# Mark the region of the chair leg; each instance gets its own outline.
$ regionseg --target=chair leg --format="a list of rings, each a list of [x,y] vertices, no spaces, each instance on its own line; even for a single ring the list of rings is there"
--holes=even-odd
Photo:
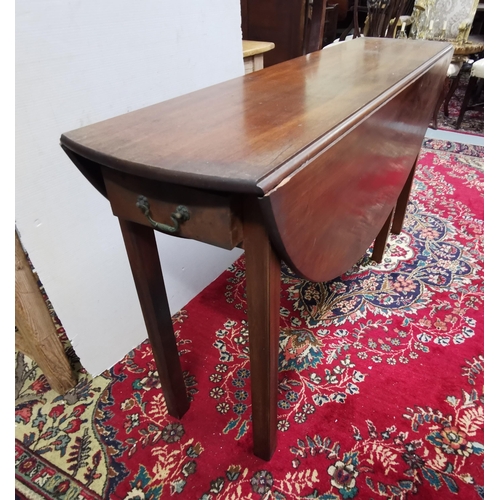
[[[339,38],[339,41],[345,41],[346,38],[349,34],[353,27],[353,21],[351,21],[347,28],[342,32]]]
[[[481,97],[484,91],[484,78],[478,78],[478,81],[475,89],[471,99],[470,108],[484,107],[484,100],[480,102],[480,97]]]
[[[458,87],[461,77],[461,73],[460,73],[452,80],[450,88],[446,96],[444,103],[444,115],[449,118],[449,103],[455,92]]]
[[[471,76],[469,80],[465,94],[460,111],[455,128],[455,129],[459,129],[463,120],[465,112],[467,111],[470,98],[474,91],[478,82],[478,78]]]

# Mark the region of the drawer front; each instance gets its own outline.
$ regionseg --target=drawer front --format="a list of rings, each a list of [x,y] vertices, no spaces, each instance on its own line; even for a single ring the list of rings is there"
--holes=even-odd
[[[210,192],[178,185],[142,178],[103,167],[102,171],[108,197],[114,215],[120,218],[148,226],[153,227],[144,212],[137,204],[140,197],[146,200],[149,208],[149,215],[151,219],[160,224],[164,224],[174,229],[176,224],[172,216],[180,206],[185,206],[190,217],[186,220],[181,220],[176,231],[172,235],[196,240],[230,250],[242,242],[242,227],[238,200],[234,196]]]

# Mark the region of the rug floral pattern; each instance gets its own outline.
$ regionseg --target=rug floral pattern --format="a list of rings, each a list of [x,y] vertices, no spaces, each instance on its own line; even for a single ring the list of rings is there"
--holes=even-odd
[[[145,341],[106,373],[93,379],[80,368],[78,386],[63,397],[50,390],[42,373],[30,359],[18,353],[16,359],[16,492],[20,498],[153,500],[168,498],[209,499],[332,499],[483,498],[484,426],[483,291],[483,148],[429,139],[423,146],[402,234],[391,236],[381,264],[370,261],[370,249],[347,274],[329,282],[312,283],[298,278],[283,264],[282,277],[278,415],[278,449],[270,463],[253,457],[249,357],[243,256],[173,318],[191,408],[180,422],[168,416],[149,343]]]

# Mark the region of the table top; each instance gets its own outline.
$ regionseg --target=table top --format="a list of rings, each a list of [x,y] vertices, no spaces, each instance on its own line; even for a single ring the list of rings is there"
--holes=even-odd
[[[266,194],[291,173],[298,169],[422,75],[444,54],[452,50],[451,44],[421,40],[404,40],[366,37],[353,40],[185,95],[63,134],[60,143],[70,150],[90,160],[114,169],[145,177],[198,188],[221,191]]]
[[[243,58],[249,57],[267,52],[271,50],[276,46],[273,42],[258,41],[244,40],[242,42]]]

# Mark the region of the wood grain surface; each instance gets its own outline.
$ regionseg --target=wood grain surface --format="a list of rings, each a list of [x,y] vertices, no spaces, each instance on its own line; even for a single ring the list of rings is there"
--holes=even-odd
[[[428,123],[439,95],[449,62],[448,58],[442,58],[428,72],[376,110],[349,132],[289,176],[265,196],[261,200],[272,241],[279,254],[296,273],[312,281],[325,281],[337,277],[353,266],[371,245],[396,204],[419,153]],[[375,257],[381,258],[379,248]]]
[[[360,38],[273,66],[241,77],[63,134],[61,144],[84,158],[115,169],[149,178],[205,189],[250,193],[263,195],[276,186],[281,180],[361,122],[385,103],[419,78],[441,58],[454,50],[449,43],[414,40]]]
[[[77,384],[77,377],[71,366],[41,291],[36,278],[27,259],[16,232],[15,237],[15,323],[16,327],[15,344],[16,348],[36,362],[42,371],[52,389],[61,394],[65,394]]]
[[[451,44],[427,41],[362,38],[309,54],[230,81],[61,135],[61,145],[84,175],[110,201],[121,228],[169,413],[180,418],[188,407],[153,230],[135,205],[138,195],[147,195],[155,221],[167,223],[178,202],[186,205],[193,216],[179,227],[179,235],[229,248],[243,239],[245,251],[252,388],[254,454],[269,461],[276,446],[276,409],[279,337],[280,259],[284,260],[300,275],[313,281],[324,281],[343,274],[361,257],[376,237],[375,258],[381,259],[393,214],[400,228],[411,188],[414,164],[454,50]]]

